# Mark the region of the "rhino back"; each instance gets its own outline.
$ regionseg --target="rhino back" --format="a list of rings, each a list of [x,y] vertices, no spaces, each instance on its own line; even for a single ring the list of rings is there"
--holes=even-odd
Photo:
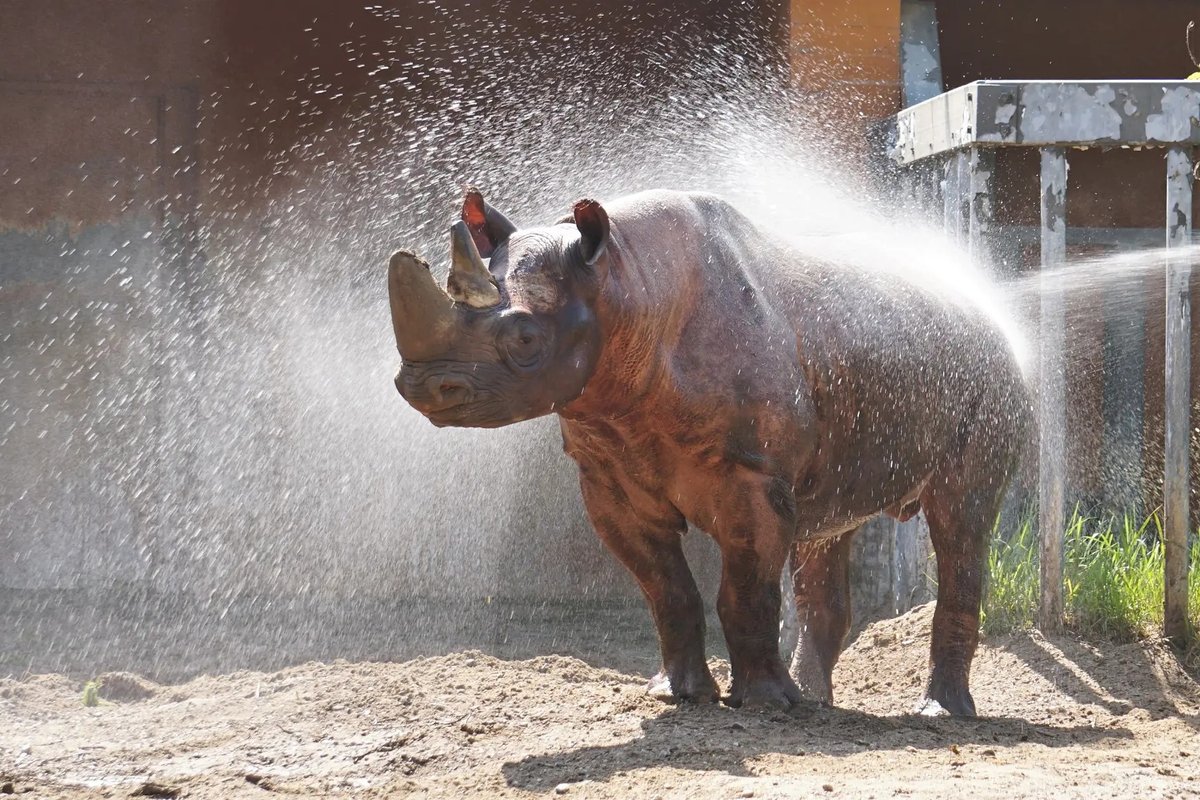
[[[780,391],[795,393],[798,380],[814,372],[850,372],[874,391],[871,399],[878,404],[952,407],[969,383],[1010,384],[1020,378],[1012,345],[987,311],[974,306],[970,298],[915,278],[918,270],[872,269],[811,254],[758,227],[724,200],[710,194],[657,191],[633,195],[614,206],[613,217],[624,260],[646,288],[640,314],[651,317],[664,342],[663,355],[675,365],[678,380],[696,381],[722,391],[746,382],[779,383]]]
[[[1020,414],[1024,388],[1009,342],[988,316],[961,298],[947,297],[894,271],[871,269],[812,256],[761,230],[729,204],[712,195],[656,192],[633,196],[613,206],[614,238],[622,261],[621,290],[635,314],[654,327],[658,345],[644,369],[657,375],[650,388],[660,417],[686,421],[673,436],[709,461],[734,462],[747,468],[781,474],[822,509],[812,528],[871,513],[902,498],[954,447],[971,415]]]

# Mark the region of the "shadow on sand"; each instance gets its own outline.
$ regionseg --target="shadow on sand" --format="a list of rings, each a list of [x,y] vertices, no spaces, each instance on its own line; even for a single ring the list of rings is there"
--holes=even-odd
[[[1176,718],[1200,731],[1200,688],[1178,656],[1164,640],[1127,643],[1088,643],[1061,636],[1046,638],[1037,631],[993,639],[987,644],[1015,655],[1028,669],[1080,704],[1098,706],[1118,718],[1135,709],[1143,709],[1153,719]]]
[[[642,724],[642,737],[609,746],[590,746],[558,754],[536,755],[503,765],[504,776],[510,787],[531,791],[547,791],[562,783],[586,779],[602,781],[624,772],[660,766],[707,771],[722,771],[732,776],[754,777],[753,760],[772,754],[799,756],[817,755],[844,757],[872,751],[882,754],[905,749],[934,750],[963,745],[983,745],[994,750],[1032,741],[1047,747],[1063,747],[1107,741],[1116,742],[1133,739],[1126,728],[1064,727],[1031,724],[1021,719],[1003,718],[950,719],[915,716],[875,716],[855,711],[806,705],[787,713],[732,712],[721,707],[684,705],[669,709]]]

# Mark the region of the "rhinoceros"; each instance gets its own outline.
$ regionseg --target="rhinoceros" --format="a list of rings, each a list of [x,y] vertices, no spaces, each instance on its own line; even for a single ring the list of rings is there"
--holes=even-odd
[[[666,701],[717,702],[720,693],[706,663],[704,605],[680,545],[689,523],[714,538],[723,560],[717,607],[731,662],[730,706],[789,707],[804,699],[832,703],[832,671],[850,627],[848,568],[850,533],[881,511],[903,519],[924,511],[936,554],[938,583],[928,682],[917,709],[926,713],[975,714],[968,676],[978,639],[981,593],[989,538],[1028,417],[1031,401],[1011,342],[993,316],[923,280],[807,254],[757,226],[723,199],[710,194],[651,190],[603,204],[586,198],[553,225],[521,229],[470,189],[451,233],[451,264],[444,290],[421,258],[400,250],[389,259],[389,294],[395,336],[402,363],[394,383],[404,399],[437,426],[496,427],[557,413],[565,451],[577,464],[585,507],[599,537],[635,578],[653,615],[661,651],[661,667],[647,691]],[[790,554],[800,636],[789,670],[778,651],[782,571]]]

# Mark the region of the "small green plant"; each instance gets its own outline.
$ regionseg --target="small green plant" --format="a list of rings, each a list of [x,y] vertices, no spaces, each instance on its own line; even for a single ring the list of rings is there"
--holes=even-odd
[[[1068,626],[1086,635],[1122,641],[1134,640],[1152,634],[1152,628],[1162,624],[1164,595],[1163,548],[1160,537],[1147,537],[1147,528],[1153,519],[1138,527],[1128,517],[1120,524],[1090,528],[1083,519],[1076,516],[1066,534],[1066,562],[1064,568],[1064,601]]]
[[[987,562],[988,579],[985,586],[982,620],[982,628],[986,634],[1028,629],[1032,626],[1038,601],[1039,582],[1037,553],[1038,543],[1031,521],[1025,520],[1007,540],[994,535]]]
[[[100,705],[101,701],[99,693],[102,683],[98,680],[91,680],[86,683],[83,691],[82,702],[85,707],[95,707]]]
[[[1124,641],[1155,635],[1162,625],[1164,596],[1163,572],[1164,560],[1161,524],[1155,515],[1140,525],[1129,518],[1119,521],[1097,522],[1074,514],[1064,536],[1064,607],[1067,627],[1086,636]],[[1039,599],[1039,543],[1033,522],[1025,521],[1009,537],[994,536],[989,553],[982,622],[983,632],[990,634],[1026,629],[1033,626]],[[1200,545],[1190,548],[1189,618],[1200,621]]]

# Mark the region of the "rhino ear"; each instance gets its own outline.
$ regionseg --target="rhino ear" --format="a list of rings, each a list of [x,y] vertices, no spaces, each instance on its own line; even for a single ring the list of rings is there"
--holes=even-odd
[[[607,213],[597,201],[589,199],[581,199],[573,205],[573,219],[581,235],[581,246],[585,262],[589,266],[594,265],[605,252],[609,234],[609,221]]]
[[[495,249],[505,242],[517,227],[501,213],[488,204],[478,189],[471,187],[465,191],[461,218],[466,224],[476,247],[483,258],[490,258]]]

